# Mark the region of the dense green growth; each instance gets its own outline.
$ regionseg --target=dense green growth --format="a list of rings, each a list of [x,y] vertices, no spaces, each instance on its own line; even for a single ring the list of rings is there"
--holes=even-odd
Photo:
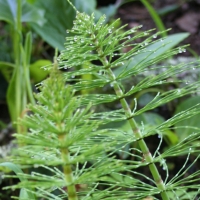
[[[136,78],[145,72],[157,70],[156,64],[169,57],[185,51],[184,46],[162,52],[168,44],[164,39],[155,40],[162,32],[154,34],[152,30],[144,32],[136,32],[141,27],[136,27],[126,31],[120,31],[125,27],[114,28],[118,20],[109,25],[104,23],[105,16],[101,17],[95,24],[95,16],[77,12],[73,28],[67,31],[69,35],[65,44],[66,48],[55,61],[53,67],[45,67],[45,70],[50,70],[50,77],[41,83],[37,88],[41,91],[35,95],[37,103],[29,105],[29,112],[19,123],[30,131],[15,134],[19,146],[12,157],[12,161],[31,173],[21,173],[17,171],[16,177],[20,177],[21,183],[7,188],[21,188],[20,200],[30,199],[51,199],[59,200],[64,199],[75,200],[79,199],[84,200],[127,200],[131,199],[141,200],[147,197],[154,197],[154,199],[172,200],[177,199],[196,199],[199,195],[199,189],[200,185],[198,181],[200,170],[185,176],[199,157],[199,142],[200,134],[198,129],[194,132],[192,128],[190,135],[178,143],[161,152],[161,147],[165,131],[170,129],[177,123],[200,113],[199,104],[194,106],[157,125],[139,123],[134,118],[180,97],[197,92],[200,86],[200,82],[190,83],[183,80],[177,80],[185,85],[181,88],[158,92],[153,99],[142,108],[138,108],[136,99],[134,99],[134,108],[131,110],[126,98],[132,98],[140,91],[162,85],[171,83],[171,77],[191,69],[195,65],[199,67],[198,63],[185,63],[174,66],[170,65],[159,67],[160,72],[140,80]],[[182,167],[174,177],[170,176],[166,158],[174,157],[185,154],[187,158]],[[154,152],[150,152],[149,148],[146,143],[146,139],[158,133],[159,141]],[[114,110],[102,112],[100,108],[103,104],[119,102],[120,106]],[[136,79],[137,83],[131,87],[125,87],[124,81],[130,78]],[[128,132],[116,127],[116,124],[121,122],[128,125]],[[118,159],[118,153],[127,153],[132,159]],[[114,89],[112,94],[103,93],[104,89],[109,87]],[[144,168],[150,171],[151,176],[147,176],[140,172]],[[189,163],[190,154],[195,158]],[[131,50],[124,52],[127,47]],[[125,150],[128,145],[130,150]]]

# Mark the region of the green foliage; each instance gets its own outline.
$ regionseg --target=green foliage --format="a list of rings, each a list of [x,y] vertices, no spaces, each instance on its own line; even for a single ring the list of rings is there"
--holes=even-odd
[[[27,3],[26,2],[25,0],[21,0],[20,6],[22,6],[21,11],[22,16],[20,20],[20,22],[32,22],[36,23],[41,26],[44,25],[45,20],[44,17],[44,11],[38,8],[36,8]],[[6,0],[0,0],[0,20],[6,21],[14,27],[16,26],[17,17],[18,13],[17,8],[19,2],[18,1]]]
[[[134,57],[128,61],[128,65],[127,67],[128,69],[133,67],[134,66],[138,67],[141,66],[145,67],[149,65],[150,64],[152,65],[158,62],[163,59],[166,59],[167,57],[165,54],[170,52],[172,48],[179,44],[180,42],[189,36],[189,34],[187,33],[177,33],[179,34],[175,34],[165,37],[167,38],[162,38],[159,40],[157,40],[153,43],[151,44],[150,45],[148,40],[146,40],[141,43],[140,42],[141,47],[145,47],[146,49],[146,51],[142,51],[138,54],[132,56]],[[121,66],[114,71],[117,75],[122,71],[124,67],[122,66]],[[160,32],[156,34],[155,34],[151,37],[156,38],[161,34],[161,33]],[[187,50],[180,48],[179,51],[179,53],[185,52]],[[172,56],[174,53],[176,52],[172,52]],[[160,60],[157,59],[159,58]]]
[[[63,0],[59,1],[60,2],[50,0],[44,1],[33,1],[19,0],[15,1],[9,0],[0,0],[0,19],[8,23],[10,32],[9,32],[12,43],[12,47],[5,54],[10,54],[9,59],[4,59],[5,55],[1,58],[5,60],[0,61],[0,71],[8,82],[9,83],[6,96],[12,122],[15,122],[18,118],[22,116],[28,101],[34,103],[34,99],[32,93],[32,82],[37,83],[42,80],[48,75],[48,71],[41,71],[39,68],[43,62],[42,67],[44,64],[43,59],[31,64],[30,63],[32,44],[32,34],[30,33],[24,34],[22,23],[26,22],[28,26],[34,29],[44,40],[54,47],[60,49],[58,50],[64,49],[64,45],[66,28],[71,28],[73,24],[72,22],[75,15],[74,11],[67,1]],[[100,12],[96,10],[96,0],[85,1],[75,0],[72,2],[82,11],[89,13],[94,12],[100,16]],[[20,127],[16,126],[18,132]],[[47,61],[47,65],[51,61]]]
[[[53,67],[47,67],[51,72],[49,78],[42,82],[39,88],[41,92],[35,95],[38,104],[29,104],[29,113],[18,123],[29,130],[15,134],[19,147],[14,153],[11,161],[25,168],[32,167],[31,173],[19,173],[14,177],[24,179],[19,184],[7,187],[13,189],[20,188],[34,195],[38,199],[43,199],[96,200],[127,200],[132,199],[139,200],[152,196],[156,199],[170,200],[175,199],[194,199],[200,195],[198,178],[200,174],[199,169],[192,174],[191,169],[197,161],[200,156],[194,157],[200,153],[199,143],[195,141],[200,139],[200,133],[191,131],[189,135],[178,143],[171,146],[163,152],[161,148],[163,137],[167,131],[178,123],[199,114],[200,110],[199,104],[178,113],[168,120],[164,120],[158,117],[156,121],[147,120],[148,123],[144,123],[144,114],[160,106],[185,95],[196,93],[200,85],[199,81],[190,84],[183,80],[176,80],[183,83],[183,87],[166,91],[160,91],[143,107],[138,107],[137,99],[133,97],[143,90],[171,83],[171,77],[191,69],[195,63],[184,63],[174,66],[170,65],[159,67],[160,72],[140,80],[136,78],[147,72],[153,71],[158,69],[154,64],[159,63],[167,58],[185,51],[184,47],[169,49],[169,40],[155,40],[155,34],[151,34],[153,30],[136,33],[140,26],[121,33],[122,27],[114,29],[117,20],[110,24],[104,24],[105,16],[103,16],[96,22],[94,14],[88,15],[84,13],[77,12],[73,28],[67,32],[71,33],[66,39],[66,48],[55,61]],[[187,157],[181,168],[174,177],[170,177],[166,158],[186,155]],[[150,152],[146,142],[147,137],[158,135],[158,143],[154,152]],[[119,102],[121,107],[111,111],[104,111],[94,112],[100,107],[105,104]],[[124,79],[135,78],[138,82],[128,89],[124,85]],[[106,87],[114,89],[112,94],[102,93]],[[134,105],[132,110],[128,103],[128,99],[134,99]],[[140,171],[144,168],[152,174],[147,176]],[[116,128],[112,123],[119,124],[123,122],[122,128]],[[65,73],[61,73],[58,69],[71,69]],[[137,44],[136,39],[144,38],[143,42]],[[46,173],[42,173],[36,169],[46,169]],[[132,47],[128,52],[123,52],[126,47]],[[99,65],[93,64],[96,60],[100,61]],[[192,153],[195,160],[189,160]],[[118,159],[116,155],[120,155],[122,159]],[[80,65],[87,66],[80,69]],[[199,67],[198,61],[195,67]],[[138,57],[139,61],[134,61]],[[156,36],[163,33],[159,32]]]
[[[34,2],[34,6],[39,9],[42,9],[45,13],[44,17],[46,21],[45,25],[41,28],[42,27],[37,24],[33,23],[31,23],[31,25],[35,32],[39,34],[42,38],[52,46],[61,50],[64,48],[63,43],[64,45],[65,38],[64,36],[66,32],[66,28],[69,28],[73,26],[72,22],[74,17],[74,13],[73,9],[69,6],[68,2],[63,0],[59,1],[49,0],[45,1],[39,0]]]
[[[176,132],[181,141],[183,139],[188,136],[192,133],[190,132],[195,132],[199,130],[200,126],[199,121],[200,114],[199,114],[195,116],[190,118],[191,119],[184,120],[176,124],[175,129],[176,127]],[[178,105],[176,109],[175,114],[182,112],[187,109],[188,109],[193,106],[200,103],[200,97],[198,96],[193,96],[195,97],[191,97],[185,100]]]
[[[34,4],[35,7],[42,10],[45,14],[46,23],[45,24],[41,29],[40,25],[35,23],[31,23],[31,25],[35,31],[37,33],[48,43],[55,48],[58,48],[59,50],[63,50],[64,48],[66,29],[70,29],[73,25],[73,20],[75,16],[75,13],[73,9],[66,0],[55,1],[53,0],[37,0]],[[108,12],[107,9],[109,8],[105,8],[101,10],[97,10],[96,7],[97,5],[96,0],[89,0],[85,1],[79,0],[73,0],[72,2],[76,7],[79,11],[84,12],[90,14],[94,12],[96,16],[100,17],[104,12]],[[115,12],[118,7],[114,6],[108,10],[113,12],[111,13],[110,11],[110,17],[114,15]],[[53,15],[51,14],[54,13]]]
[[[10,115],[13,122],[17,120],[21,115],[27,104],[28,100],[28,99],[34,103],[34,97],[33,99],[32,89],[29,76],[29,68],[31,49],[31,41],[32,37],[30,33],[27,34],[24,47],[22,46],[22,42],[17,32],[21,30],[19,28],[15,33],[14,41],[15,57],[16,61],[15,66],[9,85],[7,92],[7,101],[9,108]],[[19,130],[19,126],[17,129]],[[19,42],[19,44],[16,43]]]
[[[16,175],[19,175],[18,178],[19,176],[20,181],[26,181],[26,179],[20,176],[20,174],[23,174],[23,172],[19,166],[15,164],[8,162],[3,162],[5,163],[0,163],[0,164],[1,167],[5,167],[13,171],[13,173],[14,171]],[[27,198],[31,199],[34,199],[34,195],[31,193],[30,193],[24,189],[22,188],[20,191],[20,199],[27,199],[25,198],[29,199]]]
[[[27,33],[24,44],[22,38],[22,30],[21,21],[28,21],[35,20],[37,11],[30,9],[28,5],[23,1],[19,0],[15,2],[7,1],[0,1],[1,9],[5,10],[1,14],[0,18],[10,23],[12,32],[13,48],[13,55],[15,64],[8,63],[4,62],[1,62],[1,66],[8,67],[12,67],[14,68],[12,72],[10,79],[4,68],[3,72],[6,78],[10,80],[10,81],[6,96],[10,114],[13,122],[17,120],[21,115],[27,104],[28,100],[34,103],[34,99],[32,93],[32,89],[29,77],[29,68],[31,49],[31,43],[32,37],[31,33]],[[26,19],[23,19],[23,16],[25,16]],[[20,127],[17,127],[18,132]]]
[[[44,15],[42,10],[35,8],[29,4],[24,0],[11,1],[7,0],[5,1],[0,1],[0,20],[3,20],[9,23],[11,32],[10,35],[12,39],[12,50],[14,61],[14,65],[13,63],[5,62],[4,61],[0,62],[1,70],[2,73],[9,83],[9,84],[6,96],[10,114],[11,118],[13,122],[17,120],[21,115],[27,104],[30,100],[34,104],[34,100],[32,92],[32,87],[30,82],[29,73],[29,64],[30,64],[32,36],[30,32],[26,34],[23,42],[22,33],[22,22],[37,22],[40,26],[44,24],[43,14]],[[17,127],[18,132],[20,127]]]

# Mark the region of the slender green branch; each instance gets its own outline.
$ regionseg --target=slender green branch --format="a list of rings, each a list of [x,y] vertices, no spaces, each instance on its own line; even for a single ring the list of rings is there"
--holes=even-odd
[[[76,11],[77,11],[76,7],[70,2],[72,1],[67,0],[70,5],[71,7],[72,5],[72,8]]]
[[[30,65],[30,61],[32,45],[31,42],[32,44],[32,35],[30,31],[26,36],[25,43],[25,48],[24,46],[25,54],[25,58],[23,59],[24,63],[23,66],[24,64],[24,70],[25,82],[26,86],[27,96],[29,100],[32,104],[35,104],[35,100],[33,95],[33,91],[31,86],[30,73],[30,69],[29,71]]]
[[[124,109],[126,116],[130,125],[135,136],[138,140],[138,143],[143,153],[143,154],[145,161],[150,163],[149,167],[153,177],[156,183],[158,188],[162,191],[161,194],[163,200],[169,200],[169,199],[165,190],[165,185],[158,171],[156,166],[153,162],[153,158],[145,142],[141,133],[135,120],[133,119],[131,111],[127,102],[123,97],[120,101],[123,109]],[[120,97],[124,95],[119,85],[115,80],[113,84],[113,86],[117,96]],[[112,77],[114,81],[115,79],[115,76],[111,69],[108,69],[107,71],[111,78]]]
[[[22,107],[21,96],[22,98],[21,81],[22,80],[21,77],[22,72],[21,65],[21,57],[20,53],[21,49],[20,50],[21,38],[21,5],[21,0],[18,0],[17,9],[17,16],[14,33],[14,50],[15,62],[16,66],[15,71],[13,75],[16,76],[15,94],[16,102],[16,118],[13,120],[16,120],[18,116],[19,117],[21,113]],[[21,131],[20,130],[20,128],[17,124],[17,132]]]
[[[66,163],[63,167],[63,171],[65,175],[65,179],[68,186],[67,185],[68,195],[68,199],[71,200],[78,200],[78,197],[77,197],[75,184],[72,182],[74,182],[73,173],[71,167],[72,166],[68,164],[70,161],[70,154],[68,150],[63,148],[61,151],[62,158],[64,162],[65,163]],[[63,139],[61,138],[60,138],[61,140]]]
[[[78,200],[77,194],[76,191],[76,187],[74,183],[74,180],[72,168],[71,164],[69,164],[70,162],[70,153],[68,149],[69,148],[61,148],[60,150],[62,159],[64,164],[63,167],[63,171],[65,176],[65,180],[67,185],[68,196],[68,200]],[[57,59],[58,51],[56,48],[55,53],[53,70],[57,73],[58,66]],[[67,135],[66,133],[59,135],[59,139],[61,143],[66,139],[64,138],[68,136]],[[62,125],[63,121],[61,119],[61,121],[57,123],[57,128],[58,126],[61,131],[62,129]],[[62,112],[62,110],[58,111],[61,112]]]
[[[107,70],[107,72],[113,82],[113,86],[116,94],[120,99],[120,102],[125,113],[127,119],[132,129],[133,133],[138,140],[138,144],[142,150],[145,161],[149,163],[149,168],[157,186],[160,189],[162,198],[164,200],[169,200],[166,190],[165,184],[164,183],[162,179],[154,162],[152,155],[147,146],[140,131],[136,122],[132,116],[132,114],[129,106],[125,98],[120,98],[125,95],[124,94],[122,90],[116,80],[116,78],[114,74],[110,68],[109,69],[110,64],[106,57],[104,55],[101,59],[101,61],[104,66]],[[97,53],[98,51],[99,55],[103,55],[103,51],[100,46],[99,48],[98,41],[95,42],[97,49]]]

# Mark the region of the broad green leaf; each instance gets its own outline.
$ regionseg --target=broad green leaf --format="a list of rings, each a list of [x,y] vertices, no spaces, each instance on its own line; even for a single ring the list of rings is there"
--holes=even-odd
[[[67,1],[59,0],[61,1],[48,0],[42,1],[44,0],[37,0],[34,5],[38,8],[42,9],[45,13],[44,18],[47,20],[45,24],[42,28],[36,24],[34,23],[30,23],[33,28],[43,39],[45,41],[51,45],[55,48],[57,48],[60,50],[64,49],[64,46],[66,34],[66,29],[68,29],[72,27],[72,22],[75,16],[75,13],[73,9],[69,4]]]
[[[168,36],[165,38],[161,40],[159,40],[153,44],[150,45],[146,47],[146,51],[148,52],[144,52],[140,53],[132,58],[128,64],[127,69],[128,70],[132,68],[138,64],[139,63],[141,65],[155,58],[160,56],[178,44],[187,37],[190,35],[187,33],[177,33],[179,34],[175,34]],[[120,74],[124,69],[124,67],[123,66],[116,69],[115,72],[116,75]],[[161,45],[166,44],[163,46]],[[150,50],[152,51],[149,51]]]
[[[116,14],[117,10],[118,9],[120,5],[116,4],[111,4],[105,7],[99,8],[99,11],[104,14],[106,15],[107,19],[111,18],[112,17]]]
[[[97,0],[88,0],[86,1],[76,0],[71,1],[75,3],[72,3],[75,5],[76,9],[80,12],[84,12],[90,15],[93,13],[95,14],[95,16],[96,20],[100,18],[101,17],[103,13],[102,13],[99,8],[98,11],[96,8],[97,4]],[[110,15],[106,16],[109,17],[109,16]]]
[[[29,4],[24,0],[22,0],[22,12],[21,21],[24,22],[32,22],[37,24],[41,26],[44,24],[45,20],[44,15],[44,11],[39,8],[35,8],[35,7]],[[15,0],[0,0],[0,20],[6,21],[14,26],[16,22],[17,16],[17,1]]]
[[[175,127],[176,128],[175,130],[177,134],[177,135],[180,139],[181,140],[188,136],[197,130],[191,128],[193,127],[200,128],[200,122],[199,124],[200,114],[198,114],[186,120],[184,120],[176,124]],[[175,113],[176,114],[185,110],[200,103],[200,96],[194,96],[196,97],[191,97],[180,103],[177,107]],[[186,128],[187,126],[192,127],[190,128]],[[181,128],[177,128],[181,126],[184,126]]]
[[[30,76],[34,83],[37,83],[45,79],[46,77],[49,73],[49,71],[44,71],[46,70],[40,68],[48,65],[51,65],[52,64],[51,61],[47,60],[41,60],[43,59],[39,60],[30,65]]]
[[[79,0],[75,0],[73,1],[76,8],[79,12],[84,12],[88,14],[92,14],[94,11],[96,7],[96,0],[91,0],[83,1]]]

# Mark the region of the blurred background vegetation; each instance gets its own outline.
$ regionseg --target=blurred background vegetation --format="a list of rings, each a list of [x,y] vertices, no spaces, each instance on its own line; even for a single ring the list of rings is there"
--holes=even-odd
[[[22,117],[26,112],[26,105],[30,102],[34,103],[33,91],[37,91],[34,86],[48,76],[48,72],[40,68],[52,63],[56,47],[60,51],[64,49],[65,38],[67,35],[67,30],[72,27],[75,15],[74,11],[65,0],[0,0],[0,104],[0,160],[4,161],[14,147],[12,135],[15,131],[20,131],[21,128],[14,124],[18,117]],[[143,24],[142,31],[148,30],[154,28],[158,31],[162,31],[171,28],[169,32],[163,32],[162,37],[170,37],[175,40],[173,45],[182,44],[190,44],[186,51],[176,57],[170,59],[159,65],[174,65],[181,62],[191,61],[199,59],[200,51],[200,0],[195,0],[130,0],[72,0],[72,2],[80,12],[85,12],[89,14],[94,13],[97,18],[106,13],[108,24],[117,18],[121,18],[119,25],[128,24],[127,29]],[[199,94],[182,98],[163,106],[158,109],[141,116],[139,120],[151,124],[155,124],[165,120],[172,116],[176,113],[200,102]],[[164,86],[156,87],[146,91],[142,91],[137,94],[138,106],[142,107],[154,97],[156,92],[180,87],[180,85],[173,83],[173,80],[182,79],[188,80],[188,82],[199,80],[199,72],[194,65],[193,70],[177,75],[177,77],[171,77],[172,83]],[[175,144],[190,133],[186,129],[172,130],[166,130],[165,144],[163,148]],[[0,180],[0,200],[8,199],[12,195],[7,191],[2,191],[2,186],[10,184],[7,180]],[[198,120],[200,116],[187,120],[187,125],[192,126],[200,127]],[[171,160],[171,165],[170,169],[176,171],[179,167],[178,163],[182,161],[183,157],[175,160]],[[156,138],[150,138],[148,142],[150,149],[154,149]],[[103,109],[110,110],[115,109],[118,105],[108,105]],[[135,79],[126,80],[127,88],[134,83]],[[120,128],[128,131],[126,124],[120,124]],[[141,77],[136,77],[140,80],[151,74],[146,73]],[[134,99],[129,99],[130,106],[134,107]],[[123,159],[127,158],[128,154],[118,154]],[[180,127],[186,125],[184,121],[178,124]],[[109,93],[109,88],[105,92]],[[128,49],[123,50],[128,52]],[[154,73],[159,73],[159,70]],[[195,167],[198,167],[198,162]]]

